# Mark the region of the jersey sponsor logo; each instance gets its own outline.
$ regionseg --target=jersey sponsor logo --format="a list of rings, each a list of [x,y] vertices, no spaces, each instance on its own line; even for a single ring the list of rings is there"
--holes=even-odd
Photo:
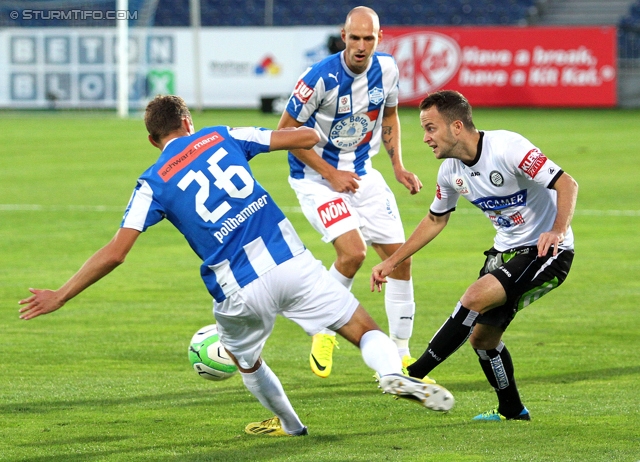
[[[347,149],[367,142],[371,139],[373,129],[379,113],[379,109],[365,113],[361,113],[349,116],[337,121],[330,131],[329,137],[332,143],[337,147],[341,149]]]
[[[490,172],[490,180],[493,185],[497,187],[501,187],[504,183],[504,179],[501,173],[495,170]]]
[[[519,168],[532,178],[534,178],[543,166],[547,159],[545,155],[538,150],[539,149],[534,148],[528,152],[522,161],[519,165]]]
[[[513,194],[506,196],[494,196],[482,197],[471,202],[483,211],[490,211],[501,210],[512,207],[519,207],[526,206],[527,202],[527,190],[523,189]]]
[[[351,216],[347,206],[344,202],[342,198],[340,198],[324,204],[317,208],[318,213],[323,224],[326,228],[346,218]]]
[[[384,90],[378,87],[375,87],[368,91],[369,99],[370,103],[374,104],[375,105],[379,105],[384,99]]]
[[[490,216],[491,221],[495,226],[503,228],[510,228],[517,225],[521,225],[525,223],[524,217],[518,212],[517,212],[509,217],[498,214]]]
[[[441,189],[440,185],[437,182],[436,187],[436,196],[438,200],[442,200],[442,196]]]
[[[518,212],[516,212],[516,213],[510,216],[509,218],[513,221],[514,225],[518,225],[526,223],[522,215]]]
[[[309,100],[312,95],[313,95],[314,89],[306,85],[303,80],[299,80],[295,88],[293,93],[298,99],[302,104],[306,104]]]
[[[185,168],[201,154],[217,144],[225,140],[217,131],[203,136],[195,140],[191,143],[178,154],[166,162],[163,166],[159,168],[158,173],[164,182],[168,181],[175,175]]]
[[[339,114],[343,114],[350,113],[351,111],[351,96],[349,95],[344,95],[339,98],[339,103],[337,113]]]

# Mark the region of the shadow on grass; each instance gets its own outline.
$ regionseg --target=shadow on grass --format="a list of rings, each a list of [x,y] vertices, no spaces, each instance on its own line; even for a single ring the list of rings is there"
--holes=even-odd
[[[239,403],[253,403],[256,399],[247,393],[243,385],[239,385],[233,389],[212,388],[211,395],[205,395],[195,396],[192,390],[179,393],[169,393],[150,395],[137,395],[128,397],[69,400],[49,400],[37,402],[30,401],[21,403],[4,404],[0,405],[0,413],[9,413],[20,414],[24,413],[43,414],[81,407],[136,405],[144,403],[157,403],[161,405],[170,401],[172,407],[195,408],[211,402],[212,398],[224,395],[224,401]],[[570,383],[584,381],[591,381],[598,378],[607,379],[629,375],[635,375],[640,374],[640,366],[585,370],[567,373],[545,375],[527,376],[524,371],[517,375],[519,384],[554,383]],[[372,393],[376,394],[375,383],[367,381],[358,382],[346,381],[347,382],[320,383],[309,386],[305,384],[292,384],[286,389],[291,398],[295,394],[295,400],[316,399],[323,396],[330,400],[342,397],[353,398],[354,394],[353,385],[360,385],[364,388],[371,387]],[[486,389],[487,385],[486,381],[483,377],[479,380],[459,382],[447,381],[445,377],[439,381],[449,389],[459,392],[464,391],[478,391]]]

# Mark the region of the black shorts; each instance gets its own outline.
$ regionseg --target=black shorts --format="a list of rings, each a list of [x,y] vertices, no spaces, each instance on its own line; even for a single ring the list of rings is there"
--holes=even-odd
[[[487,256],[484,265],[480,272],[479,278],[489,273],[497,278],[505,290],[507,297],[507,302],[503,305],[490,310],[477,317],[477,323],[495,326],[505,330],[518,312],[562,284],[566,278],[571,267],[574,255],[574,250],[560,249],[558,253],[554,258],[551,248],[545,257],[537,257],[537,247],[523,247],[504,252],[498,252],[494,247],[483,253]]]

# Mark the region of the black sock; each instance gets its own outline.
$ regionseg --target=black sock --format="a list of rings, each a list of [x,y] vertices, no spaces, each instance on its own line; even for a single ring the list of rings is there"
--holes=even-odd
[[[432,370],[458,349],[467,339],[471,333],[477,317],[479,313],[467,309],[458,302],[457,306],[452,314],[436,333],[430,342],[426,350],[419,359],[407,368],[410,376],[414,377],[423,378]]]
[[[486,350],[475,350],[484,373],[489,382],[496,391],[499,403],[498,412],[508,418],[516,417],[524,408],[517,387],[514,376],[514,369],[511,357],[504,343],[501,341],[496,349]]]

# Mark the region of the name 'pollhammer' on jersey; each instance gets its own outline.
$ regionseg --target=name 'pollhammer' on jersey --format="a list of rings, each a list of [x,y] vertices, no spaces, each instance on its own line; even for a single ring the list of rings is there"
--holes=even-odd
[[[305,248],[291,224],[267,192],[252,176],[248,161],[259,153],[268,152],[272,131],[252,127],[232,129],[226,126],[216,126],[203,129],[192,135],[174,139],[167,143],[156,163],[140,175],[120,227],[142,231],[166,218],[183,234],[191,247],[202,260],[201,275],[207,288],[215,300],[219,302],[276,266],[303,252]]]
[[[320,142],[313,148],[315,152],[336,169],[354,172],[359,175],[365,175],[371,167],[371,158],[380,151],[381,138],[380,134],[384,107],[393,107],[398,105],[398,90],[399,72],[394,58],[387,53],[375,52],[367,69],[360,74],[355,74],[347,67],[342,53],[332,55],[313,65],[302,74],[288,102],[286,110],[293,118],[307,126],[317,129],[321,136]],[[306,178],[320,180],[319,174],[289,153],[290,176],[297,179]]]

